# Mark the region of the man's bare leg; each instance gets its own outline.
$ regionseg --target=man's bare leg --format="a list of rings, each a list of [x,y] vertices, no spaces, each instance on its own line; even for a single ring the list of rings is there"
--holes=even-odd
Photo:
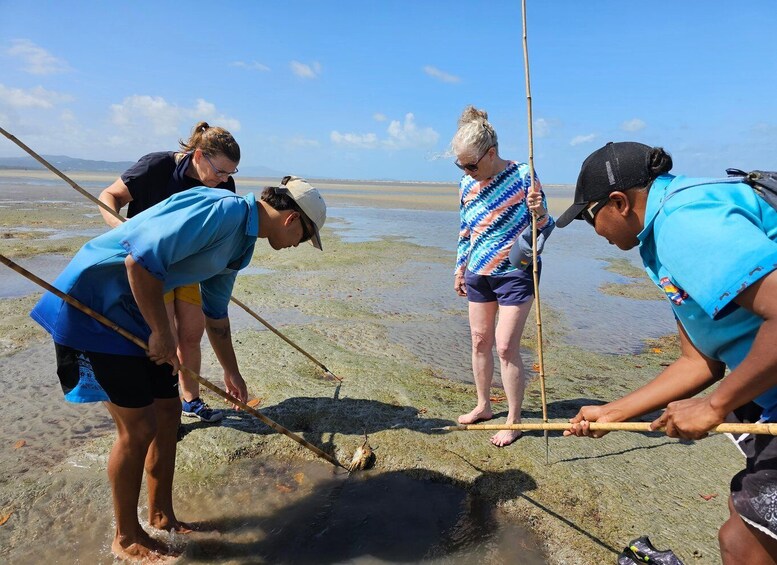
[[[185,533],[192,530],[191,526],[176,519],[173,508],[172,491],[177,443],[177,432],[181,416],[181,406],[179,398],[156,399],[153,405],[157,426],[156,434],[151,443],[145,461],[149,501],[149,524],[158,529]]]
[[[155,412],[152,406],[141,408],[125,408],[106,401],[106,406],[114,421],[117,431],[117,436],[110,454],[108,464],[108,475],[111,484],[116,524],[116,530],[111,550],[118,558],[153,563],[168,558],[169,549],[166,545],[150,537],[142,528],[138,519],[137,510],[145,460],[156,431],[157,425]]]
[[[719,532],[719,540],[723,565],[775,565],[777,561],[777,540],[765,533],[760,531],[744,522],[734,507],[729,496],[729,505],[730,518],[724,523]]]

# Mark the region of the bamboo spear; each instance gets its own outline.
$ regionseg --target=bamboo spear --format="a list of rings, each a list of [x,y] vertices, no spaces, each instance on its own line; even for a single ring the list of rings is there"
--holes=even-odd
[[[264,415],[252,407],[213,384],[209,381],[181,364],[180,369],[193,378],[199,383],[229,402],[254,416],[274,430],[285,435],[335,466],[348,469],[332,456]],[[70,305],[108,327],[144,350],[148,352],[148,345],[143,340],[119,326],[98,312],[90,308],[71,296],[63,292],[6,257],[0,253],[0,262],[62,299]]]
[[[5,136],[54,173],[61,178],[77,191],[122,222],[127,220],[113,209],[81,187],[74,181],[63,173],[9,132],[0,127],[0,132]],[[268,329],[308,358],[325,372],[338,381],[342,383],[342,379],[336,375],[314,357],[284,335],[242,302],[232,296],[230,300],[236,304],[261,323]]]
[[[527,431],[568,431],[573,426],[568,422],[546,422],[540,423],[453,425],[435,429],[442,431],[514,430]],[[756,434],[777,435],[777,423],[723,423],[709,430],[709,433],[724,433],[741,434],[745,433]],[[651,422],[608,422],[604,423],[594,422],[588,422],[589,429],[593,431],[625,431],[646,433],[647,432],[658,432],[665,431],[665,427],[650,429]]]
[[[542,326],[537,247],[537,215],[532,213],[532,246],[533,268],[533,280],[536,305],[535,309],[537,330],[538,363],[540,384],[543,422],[548,423],[547,404],[545,381]],[[530,176],[530,192],[535,192],[534,152],[533,147],[533,119],[528,50],[526,4],[526,0],[522,0],[523,44],[527,106],[528,132],[528,149]],[[546,464],[548,464],[549,456],[549,437],[546,429],[544,435],[545,442]]]

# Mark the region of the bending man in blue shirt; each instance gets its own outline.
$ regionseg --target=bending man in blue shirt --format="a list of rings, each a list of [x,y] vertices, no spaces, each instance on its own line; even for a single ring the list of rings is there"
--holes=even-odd
[[[777,211],[740,179],[695,179],[667,174],[672,166],[671,157],[660,148],[652,148],[636,142],[610,143],[591,154],[584,162],[576,185],[575,202],[556,222],[561,229],[575,219],[587,220],[598,234],[625,251],[638,246],[647,274],[665,293],[677,320],[683,355],[647,385],[621,398],[601,406],[584,406],[572,420],[572,427],[565,435],[604,436],[589,429],[588,422],[621,422],[666,407],[661,417],[654,421],[651,428],[665,427],[667,436],[698,439],[724,420],[738,422],[777,421],[777,252]],[[777,438],[770,436],[738,436],[736,443],[747,458],[747,467],[731,479],[730,515],[718,535],[724,565],[774,563],[777,555]],[[693,397],[718,382],[718,386],[705,396]]]
[[[52,335],[57,353],[58,373],[66,399],[75,402],[105,401],[118,433],[108,461],[108,473],[112,488],[116,523],[112,552],[121,559],[156,561],[171,550],[145,533],[138,520],[137,508],[144,467],[147,478],[150,526],[163,530],[188,531],[190,527],[176,518],[172,501],[177,432],[181,414],[177,375],[179,370],[175,339],[163,300],[163,293],[186,284],[200,283],[208,336],[223,371],[226,391],[245,402],[249,397],[232,345],[227,308],[237,271],[249,265],[257,238],[265,238],[274,250],[296,246],[308,240],[321,250],[319,231],[326,219],[326,207],[318,191],[298,177],[285,177],[279,187],[266,187],[258,202],[252,193],[242,197],[223,189],[198,188],[178,193],[139,214],[113,230],[86,243],[53,285],[147,342],[149,353],[50,293],[43,296],[30,315]]]

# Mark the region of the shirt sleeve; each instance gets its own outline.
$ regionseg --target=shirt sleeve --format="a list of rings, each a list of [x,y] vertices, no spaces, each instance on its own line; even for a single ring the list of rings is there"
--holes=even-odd
[[[460,226],[457,245],[457,253],[455,274],[463,274],[466,268],[469,256],[471,245],[471,231],[467,222],[466,217],[464,203],[460,195]]]
[[[758,215],[746,209],[725,201],[706,200],[683,205],[669,211],[662,225],[656,242],[659,258],[678,286],[690,295],[710,317],[717,318],[738,295],[777,267],[777,244],[768,237],[762,226]]]
[[[202,298],[202,308],[205,315],[212,319],[222,319],[228,316],[228,307],[234,285],[238,271],[218,274],[200,283]]]
[[[204,196],[200,191],[195,189],[176,194],[156,209],[155,213],[143,216],[141,221],[128,222],[121,228],[126,228],[126,232],[122,235],[121,244],[134,259],[155,277],[164,281],[171,266],[184,259],[196,254],[214,244],[221,238],[235,230],[243,229],[245,220],[242,207],[233,203],[240,198],[221,198],[216,200]]]

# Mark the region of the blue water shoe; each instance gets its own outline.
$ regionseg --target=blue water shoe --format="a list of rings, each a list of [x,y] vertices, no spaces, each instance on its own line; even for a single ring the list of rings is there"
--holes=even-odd
[[[223,411],[212,409],[203,401],[199,397],[189,401],[182,400],[182,413],[187,416],[192,417],[198,417],[202,422],[213,423],[220,421],[223,417]]]

